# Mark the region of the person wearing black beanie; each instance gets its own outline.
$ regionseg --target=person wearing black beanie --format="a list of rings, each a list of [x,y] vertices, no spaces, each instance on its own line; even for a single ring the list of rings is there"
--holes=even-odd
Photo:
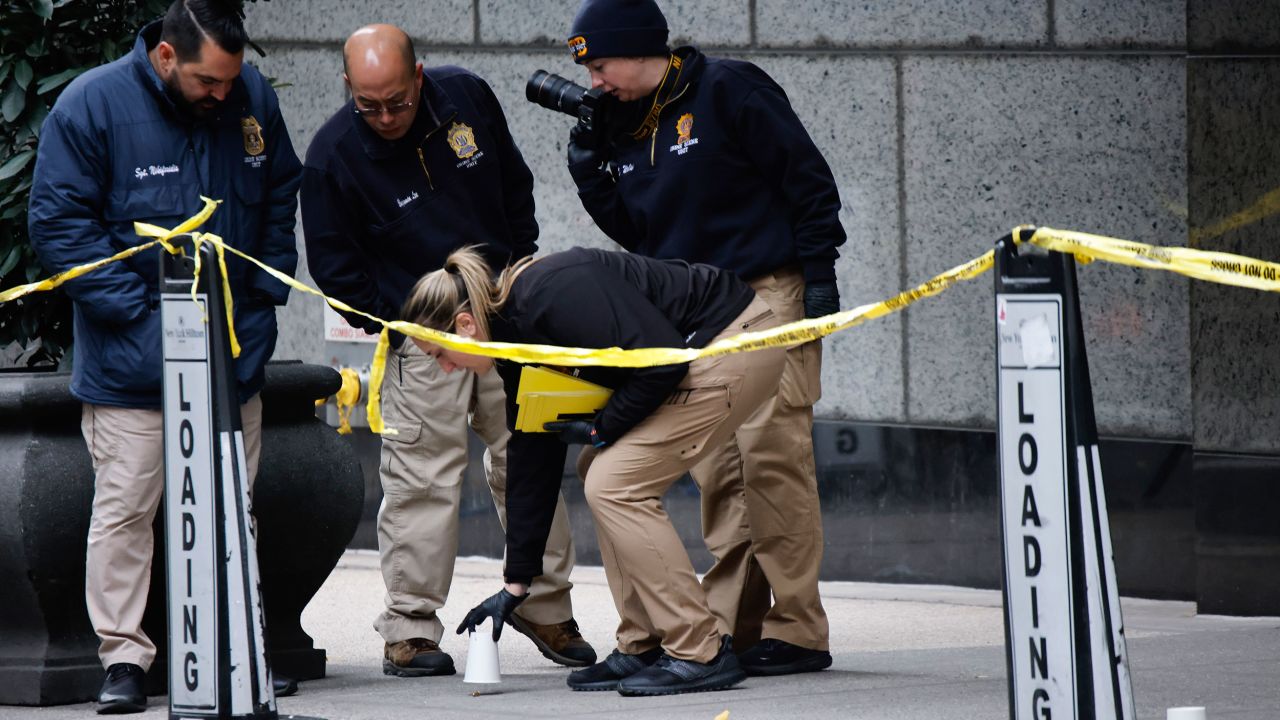
[[[669,54],[667,42],[669,32],[666,20],[656,3],[651,0],[585,0],[580,7],[572,26],[568,43],[576,61],[582,64],[596,58],[665,56]]]
[[[782,322],[825,316],[840,310],[834,265],[846,236],[838,216],[841,203],[831,170],[793,110],[782,87],[752,63],[705,56],[694,47],[667,48],[668,24],[654,0],[583,0],[566,39],[571,57],[614,102],[591,124],[580,123],[570,133],[568,165],[582,203],[600,228],[627,250],[660,259],[676,259],[733,270],[765,299]],[[716,616],[721,632],[732,635],[742,668],[750,675],[778,675],[821,670],[831,665],[828,623],[817,588],[823,543],[812,440],[813,406],[820,396],[821,342],[790,348],[780,389],[732,438],[690,471],[701,489],[704,539],[717,562],[702,580],[708,611]],[[687,692],[691,683],[654,661],[659,650],[675,660],[714,663],[716,648],[710,639],[694,647],[670,647],[668,629],[658,626],[660,594],[643,591],[668,581],[653,568],[621,567],[603,558],[610,583],[628,592],[616,600],[621,619],[615,651],[606,661],[571,674],[567,683],[574,689],[604,689],[612,683],[631,694]],[[590,468],[589,454],[578,465]]]

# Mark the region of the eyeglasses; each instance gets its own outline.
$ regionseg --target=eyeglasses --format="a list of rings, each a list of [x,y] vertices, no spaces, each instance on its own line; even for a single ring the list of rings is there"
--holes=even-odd
[[[364,107],[356,106],[353,112],[363,117],[376,117],[381,116],[384,112],[390,115],[394,115],[399,114],[408,110],[414,106],[413,101],[407,101],[385,106],[369,107]]]

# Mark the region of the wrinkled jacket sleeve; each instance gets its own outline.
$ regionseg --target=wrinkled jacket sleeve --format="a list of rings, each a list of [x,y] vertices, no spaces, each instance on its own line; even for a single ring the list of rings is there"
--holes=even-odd
[[[774,179],[777,190],[787,200],[797,255],[801,263],[805,280],[809,282],[836,279],[834,265],[839,254],[837,248],[845,242],[846,236],[839,218],[841,204],[836,184],[830,167],[796,115],[780,87],[759,87],[747,97],[737,114],[736,129],[740,135],[742,146],[750,149],[751,158],[763,175]]]
[[[527,433],[514,429],[518,410],[515,400],[522,366],[501,362],[499,369],[507,396],[508,424],[512,431],[507,447],[508,475],[506,502],[506,560],[504,574],[506,581],[530,584],[543,573],[542,560],[557,504],[567,450],[567,446],[554,433]]]
[[[537,249],[538,227],[535,217],[535,202],[533,192],[534,178],[515,142],[500,104],[490,87],[477,76],[476,81],[482,90],[485,102],[489,107],[489,130],[499,143],[499,156],[501,168],[505,212],[511,239],[513,260],[534,254]]]
[[[612,276],[572,277],[565,273],[564,280],[541,292],[555,297],[545,303],[546,309],[539,319],[539,327],[558,345],[569,347],[676,348],[686,345],[683,336],[652,302],[628,283]],[[665,401],[687,375],[688,363],[635,368],[614,391],[594,422],[599,438],[610,444],[616,441],[645,419]]]
[[[379,291],[367,258],[359,247],[362,237],[352,216],[348,201],[344,198],[335,177],[324,169],[312,166],[310,156],[303,174],[301,195],[302,215],[309,270],[316,283],[324,293],[357,309],[382,318],[398,318],[400,309],[385,301]],[[373,334],[381,333],[382,326],[360,315],[340,312],[352,326]]]
[[[108,144],[102,132],[83,126],[58,108],[46,118],[41,130],[29,207],[29,238],[47,272],[56,273],[110,256],[122,249],[113,246],[103,220],[109,166],[103,150]],[[90,321],[117,327],[126,325],[150,313],[147,282],[123,263],[116,262],[67,283],[63,287]]]
[[[634,252],[638,250],[643,238],[637,230],[617,188],[615,179],[612,174],[597,163],[587,162],[568,166],[577,189],[579,198],[584,208],[603,232],[626,250]]]
[[[259,259],[281,273],[293,277],[297,269],[298,257],[295,230],[298,203],[297,196],[301,180],[302,168],[279,110],[278,101],[274,92],[269,90],[266,135],[270,144],[267,148],[271,164],[268,191],[264,209],[263,227]],[[260,268],[255,268],[250,280],[253,295],[268,298],[274,305],[283,305],[287,300],[289,287]]]

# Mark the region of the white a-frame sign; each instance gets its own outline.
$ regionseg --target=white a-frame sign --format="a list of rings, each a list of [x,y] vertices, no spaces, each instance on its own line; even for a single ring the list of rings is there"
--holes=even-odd
[[[238,399],[216,259],[208,245],[203,246],[202,275],[194,302],[191,293],[194,268],[191,238],[181,235],[173,241],[184,248],[184,255],[174,256],[162,251],[161,303],[164,361],[165,514],[168,594],[170,718],[277,718],[276,708],[266,651],[254,529],[249,515],[250,493]]]
[[[1073,259],[1058,253],[1047,254],[1005,238],[997,243],[995,300],[998,388],[998,460],[1000,471],[1006,647],[1011,720],[1132,720],[1135,715],[1115,573]]]

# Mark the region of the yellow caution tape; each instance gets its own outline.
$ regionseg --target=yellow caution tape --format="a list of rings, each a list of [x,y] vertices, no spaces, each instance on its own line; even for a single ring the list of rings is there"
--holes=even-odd
[[[71,280],[110,264],[133,256],[159,244],[163,245],[172,255],[178,251],[166,241],[175,235],[190,232],[204,223],[212,214],[218,202],[202,197],[206,204],[201,211],[172,230],[166,230],[153,226],[146,226],[157,231],[152,237],[157,237],[154,241],[130,248],[104,259],[71,268],[44,280],[14,287],[0,292],[0,303],[12,301],[31,293],[52,290]]]
[[[167,240],[178,234],[191,232],[194,244],[194,281],[191,288],[192,301],[198,305],[197,297],[202,263],[200,248],[201,243],[207,241],[214,246],[218,259],[218,267],[222,280],[224,305],[232,357],[239,358],[241,350],[234,327],[233,301],[221,238],[211,233],[196,233],[191,231],[203,224],[221,202],[201,196],[204,206],[200,213],[171,230],[146,223],[134,222],[135,233],[143,237],[156,237],[171,254],[178,254],[179,250],[168,244]],[[203,308],[201,308],[202,318],[207,322]]]
[[[1099,260],[1146,269],[1162,270],[1209,282],[1272,292],[1280,292],[1280,264],[1273,263],[1235,254],[1178,247],[1162,247],[1104,236],[1040,227],[1025,241],[1045,249],[1073,255],[1081,262]],[[1020,228],[1014,230],[1015,241],[1022,242],[1020,236],[1024,230]]]
[[[972,279],[988,271],[995,261],[992,250],[891,298],[818,318],[806,319],[763,331],[743,333],[700,348],[576,348],[517,343],[482,342],[398,320],[389,321],[361,311],[304,284],[225,243],[217,235],[196,233],[196,243],[209,242],[217,249],[224,286],[229,329],[236,352],[230,291],[223,252],[228,250],[294,289],[320,297],[334,309],[361,316],[382,326],[370,371],[368,418],[371,431],[381,434],[395,434],[395,430],[385,426],[380,413],[380,392],[389,345],[389,330],[460,352],[518,362],[566,366],[644,367],[691,362],[699,358],[778,347],[787,347],[811,341],[903,309],[922,298],[938,294],[958,282]],[[1103,236],[1039,227],[1026,240],[1022,236],[1028,228],[1015,228],[1013,240],[1072,255],[1084,264],[1096,259],[1142,268],[1163,270],[1206,281],[1274,292],[1280,291],[1280,265],[1238,255],[1185,248],[1155,246]],[[34,292],[48,290],[112,262],[129,257],[159,243],[174,254],[178,251],[166,242],[171,236],[191,231],[208,219],[218,202],[202,197],[206,204],[200,213],[171,230],[136,222],[138,234],[158,239],[105,259],[65,271],[46,280],[0,292],[0,303]]]
[[[360,400],[360,381],[358,372],[354,369],[345,367],[339,370],[342,382],[335,399],[339,420],[338,434],[351,434],[350,417],[355,406]]]
[[[389,331],[384,327],[379,336],[370,370],[369,395],[366,405],[366,416],[371,432],[382,435],[397,435],[398,431],[393,428],[386,427],[380,412],[381,402],[381,394],[380,390],[385,371],[386,357],[389,350]]]

